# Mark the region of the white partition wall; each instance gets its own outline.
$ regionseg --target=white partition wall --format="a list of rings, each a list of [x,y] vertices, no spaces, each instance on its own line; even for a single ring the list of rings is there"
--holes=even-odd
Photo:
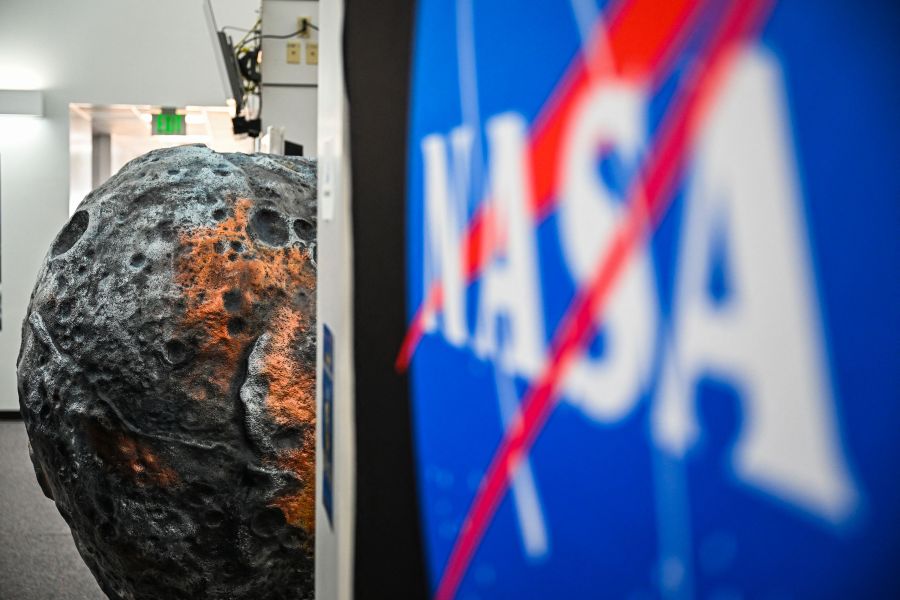
[[[352,247],[348,109],[344,80],[342,49],[344,6],[343,0],[331,0],[320,4],[320,61],[318,99],[319,212],[318,217],[318,323],[319,327],[317,401],[317,459],[316,596],[318,600],[346,600],[353,597],[354,490],[355,472],[352,313]],[[334,340],[328,353],[329,373],[324,373],[323,336],[326,327]],[[323,391],[327,391],[328,407],[323,402]],[[330,495],[330,509],[323,502]]]

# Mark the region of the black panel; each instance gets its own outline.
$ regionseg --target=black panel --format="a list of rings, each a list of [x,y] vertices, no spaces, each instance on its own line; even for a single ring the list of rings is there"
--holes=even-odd
[[[350,142],[352,177],[354,320],[357,466],[356,479],[357,498],[354,595],[357,599],[427,597],[415,480],[409,395],[407,377],[396,373],[392,365],[402,342],[405,326],[405,168],[409,74],[413,0],[347,1],[344,37],[346,83],[350,106]]]

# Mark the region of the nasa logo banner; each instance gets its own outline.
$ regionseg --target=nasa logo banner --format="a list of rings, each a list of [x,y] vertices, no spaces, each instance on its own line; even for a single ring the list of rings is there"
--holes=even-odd
[[[410,374],[422,525],[431,585],[435,598],[761,598],[880,596],[900,593],[900,435],[898,232],[900,218],[900,20],[892,3],[774,2],[770,0],[501,2],[420,0],[416,15],[408,145],[407,264],[409,328],[396,365]]]

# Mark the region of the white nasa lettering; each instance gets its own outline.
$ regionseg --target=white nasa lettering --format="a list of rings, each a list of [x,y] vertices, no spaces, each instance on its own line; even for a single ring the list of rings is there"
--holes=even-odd
[[[510,113],[497,116],[488,121],[486,128],[490,151],[490,174],[491,188],[488,198],[493,219],[489,219],[481,247],[489,254],[485,259],[479,294],[478,320],[473,347],[480,358],[494,357],[505,371],[532,377],[538,374],[544,363],[545,355],[543,313],[537,269],[539,264],[530,208],[532,199],[530,171],[528,167],[526,125],[520,115]],[[498,328],[501,317],[506,323],[502,346],[498,339]]]
[[[801,507],[834,524],[851,515],[859,495],[843,453],[829,377],[802,212],[778,70],[772,57],[757,51],[748,51],[736,63],[700,136],[693,179],[686,200],[674,305],[674,322],[659,393],[653,412],[653,432],[658,444],[680,457],[699,436],[692,391],[697,379],[707,374],[736,385],[742,401],[743,423],[731,459],[737,479]],[[717,306],[706,288],[714,235],[727,243],[728,269],[735,290]]]
[[[460,348],[469,338],[466,320],[465,281],[463,260],[462,233],[466,215],[466,194],[468,189],[470,157],[473,135],[470,128],[463,126],[452,130],[450,137],[453,152],[452,169],[448,166],[446,143],[443,137],[437,134],[429,135],[422,140],[425,186],[424,278],[426,298],[431,284],[439,278],[442,286],[443,304],[442,333],[447,342]],[[436,326],[436,314],[428,314],[425,323],[425,331],[432,332]]]
[[[599,175],[597,150],[606,148],[618,153],[622,163],[636,164],[644,144],[646,104],[644,91],[636,87],[600,80],[574,112],[567,131],[561,158],[562,186],[558,216],[561,244],[566,262],[578,286],[584,285],[592,276],[597,264],[607,252],[611,240],[625,213],[624,199],[618,199]],[[657,327],[658,311],[651,259],[646,251],[640,251],[630,259],[604,311],[596,317],[603,322],[605,347],[603,355],[594,359],[584,355],[572,367],[564,382],[564,392],[568,401],[578,406],[589,416],[597,420],[607,422],[621,418],[632,409],[647,382],[652,364],[653,340]]]

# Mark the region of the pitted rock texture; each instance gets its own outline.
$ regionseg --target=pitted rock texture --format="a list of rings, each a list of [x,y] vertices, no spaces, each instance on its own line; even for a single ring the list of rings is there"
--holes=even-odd
[[[70,526],[79,551],[110,599],[297,599],[313,597],[315,394],[316,177],[314,161],[262,155],[218,154],[200,145],[154,151],[133,161],[86,198],[53,243],[40,272],[25,321],[18,367],[19,397],[38,480]]]

